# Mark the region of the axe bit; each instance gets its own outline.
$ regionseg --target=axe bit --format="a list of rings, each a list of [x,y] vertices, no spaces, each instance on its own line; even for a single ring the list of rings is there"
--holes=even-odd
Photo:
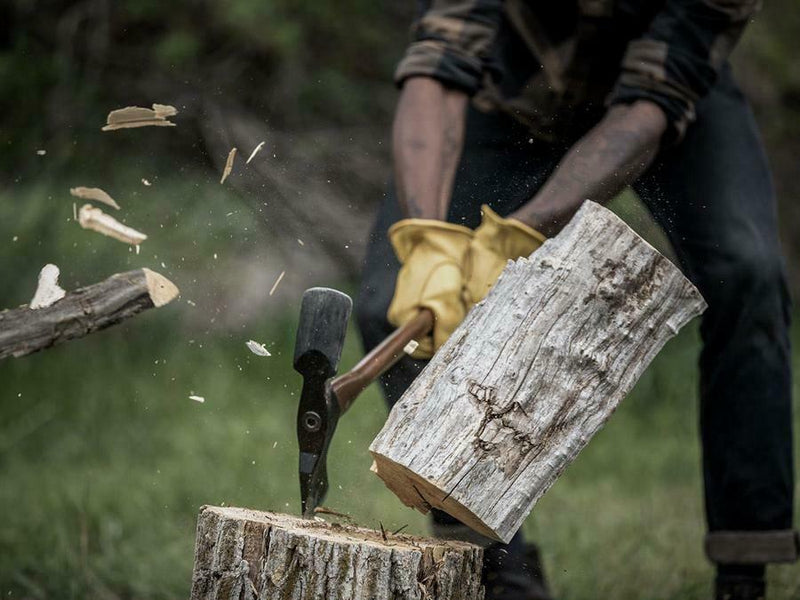
[[[433,326],[433,314],[427,309],[421,310],[417,317],[397,330],[367,355],[348,372],[336,377],[353,302],[348,295],[332,289],[318,287],[307,290],[303,295],[294,353],[294,368],[304,377],[297,418],[297,434],[300,453],[299,468],[302,513],[305,518],[312,517],[316,508],[323,500],[328,489],[327,452],[339,419],[350,407],[358,395],[373,381],[403,357],[403,349],[409,341],[426,335]]]

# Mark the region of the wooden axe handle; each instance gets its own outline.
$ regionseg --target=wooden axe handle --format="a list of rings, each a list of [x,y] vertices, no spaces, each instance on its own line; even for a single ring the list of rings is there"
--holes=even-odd
[[[346,412],[353,403],[358,395],[371,383],[392,366],[403,356],[405,347],[410,341],[424,337],[431,331],[434,321],[433,313],[428,309],[422,309],[415,318],[396,330],[369,353],[349,371],[333,379],[331,383],[331,388],[337,399],[342,413]]]

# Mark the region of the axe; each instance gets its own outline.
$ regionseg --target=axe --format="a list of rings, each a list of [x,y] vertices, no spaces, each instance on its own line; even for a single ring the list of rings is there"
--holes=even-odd
[[[323,500],[328,488],[328,481],[326,464],[329,446],[339,418],[347,411],[362,391],[403,356],[405,346],[411,341],[429,333],[433,325],[433,313],[425,308],[411,321],[399,328],[369,353],[348,372],[336,377],[353,302],[348,295],[330,288],[315,287],[307,290],[303,295],[297,332],[293,364],[296,371],[303,376],[303,384],[297,418],[297,433],[299,449],[299,472],[302,514],[306,518],[312,517],[316,508]]]

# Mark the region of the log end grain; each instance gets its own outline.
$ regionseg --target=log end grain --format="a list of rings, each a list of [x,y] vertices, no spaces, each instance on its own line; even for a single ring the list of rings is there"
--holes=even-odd
[[[179,290],[175,284],[162,275],[143,267],[143,269],[150,298],[152,300],[154,307],[159,307],[169,303],[179,295]]]
[[[441,487],[410,469],[377,452],[372,451],[373,463],[371,470],[382,479],[387,487],[407,506],[426,514],[433,508],[441,510],[454,517],[478,533],[492,540],[502,541],[495,531],[486,524],[476,515],[452,496],[443,492]]]

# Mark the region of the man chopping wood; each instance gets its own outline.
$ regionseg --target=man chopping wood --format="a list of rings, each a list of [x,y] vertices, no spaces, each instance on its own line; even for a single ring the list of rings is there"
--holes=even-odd
[[[393,404],[470,310],[490,290],[508,260],[529,255],[567,223],[585,198],[605,202],[632,185],[672,242],[682,267],[709,303],[702,322],[700,415],[707,524],[706,553],[716,567],[716,599],[763,599],[765,564],[796,560],[798,551],[793,524],[793,477],[788,296],[776,225],[775,200],[767,162],[751,111],[733,79],[727,59],[759,0],[588,0],[541,2],[517,0],[438,0],[423,3],[413,29],[413,40],[394,75],[401,90],[393,128],[394,182],[381,206],[368,251],[357,314],[365,345],[369,350],[426,306],[436,315],[432,334],[381,379],[388,402]],[[488,546],[485,567],[487,599],[549,598],[540,568],[518,534],[508,546]],[[457,537],[465,528],[443,513],[434,514],[436,534]]]

